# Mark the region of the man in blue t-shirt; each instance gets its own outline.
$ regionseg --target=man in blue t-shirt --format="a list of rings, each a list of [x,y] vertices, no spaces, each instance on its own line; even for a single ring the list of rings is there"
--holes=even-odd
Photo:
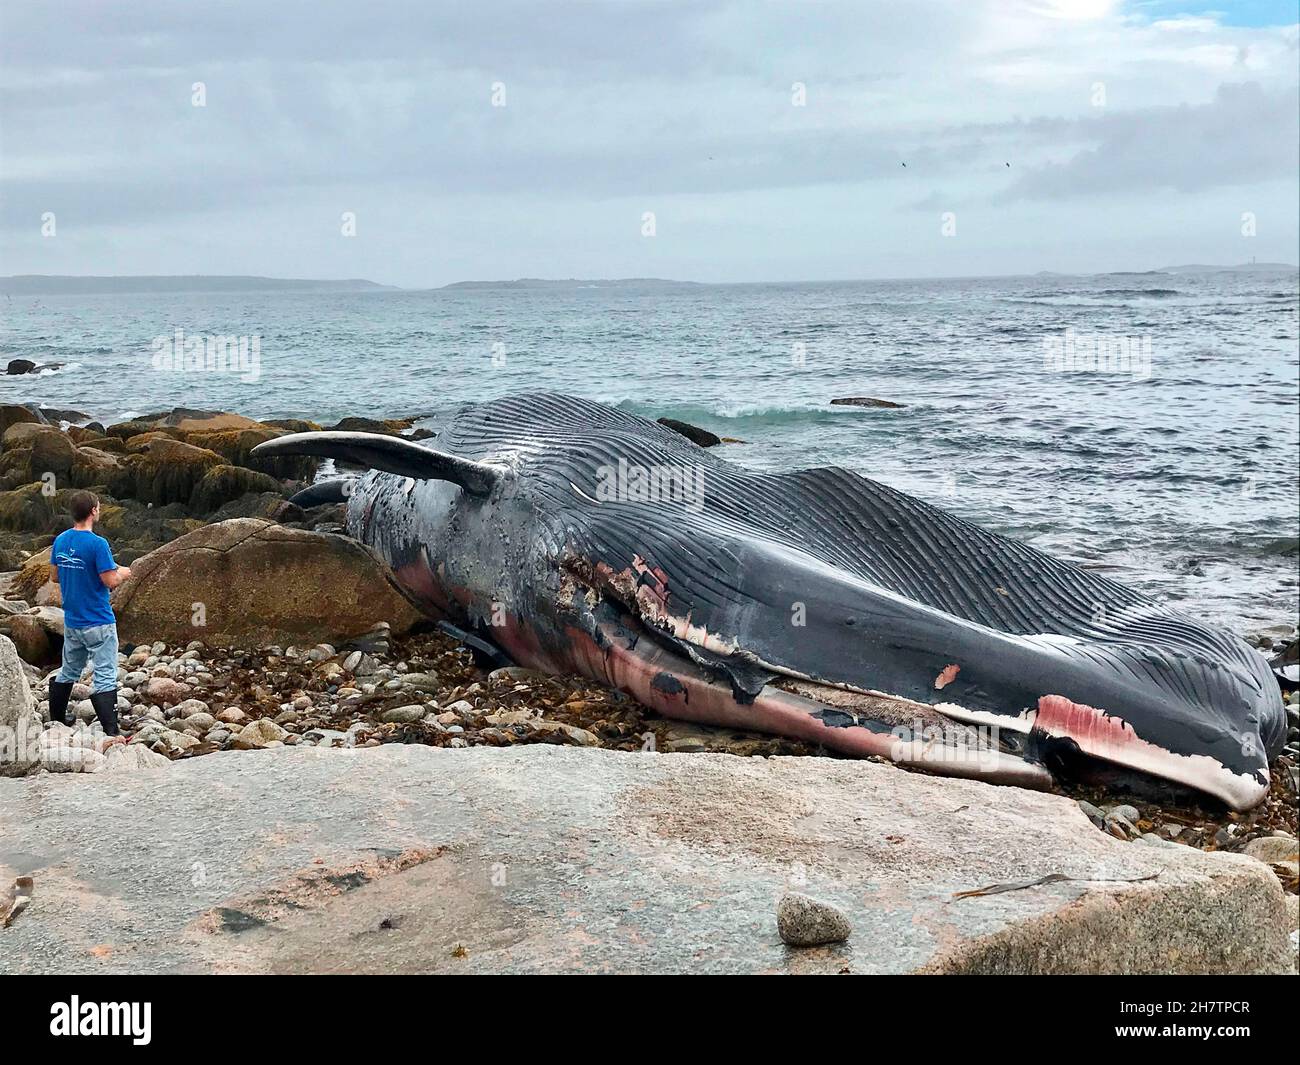
[[[78,491],[70,496],[69,507],[75,525],[55,538],[50,554],[60,587],[65,627],[62,668],[49,685],[50,720],[70,725],[76,723],[66,715],[70,695],[88,661],[93,665],[92,704],[106,735],[119,736],[117,711],[118,639],[108,592],[132,575],[129,567],[117,567],[106,539],[91,531],[100,514],[99,500],[92,492]]]

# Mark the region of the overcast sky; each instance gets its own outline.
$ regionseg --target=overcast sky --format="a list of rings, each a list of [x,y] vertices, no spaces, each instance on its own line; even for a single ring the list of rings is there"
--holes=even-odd
[[[1185,262],[1297,260],[1300,115],[1297,3],[1224,0],[845,0],[474,3],[294,0],[236,2],[0,0],[0,273],[96,274],[207,273],[346,278],[422,287],[470,278],[654,276],[715,281],[901,277],[1150,268]],[[355,215],[355,236],[343,235],[345,211]],[[1253,215],[1255,237],[1242,235],[1245,213]],[[944,236],[944,213],[955,215],[955,234]],[[56,235],[41,232],[51,211]]]

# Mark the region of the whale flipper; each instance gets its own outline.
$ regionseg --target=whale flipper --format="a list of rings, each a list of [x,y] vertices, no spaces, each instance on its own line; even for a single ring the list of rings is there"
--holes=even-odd
[[[487,496],[503,475],[505,468],[462,458],[397,437],[361,432],[323,431],[290,434],[257,444],[252,453],[257,455],[296,454],[331,458],[368,468],[417,479],[437,479],[455,483],[472,495]]]
[[[289,502],[304,509],[325,505],[342,503],[346,502],[351,481],[343,479],[324,482],[317,482],[298,492],[289,498]]]

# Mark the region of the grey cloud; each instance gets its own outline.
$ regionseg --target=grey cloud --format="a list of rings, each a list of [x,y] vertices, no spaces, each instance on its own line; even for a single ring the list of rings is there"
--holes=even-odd
[[[1077,128],[1077,134],[1096,143],[1065,161],[1033,167],[999,198],[1005,201],[1020,198],[1056,199],[1173,189],[1182,192],[1295,177],[1300,167],[1300,143],[1295,133],[1300,115],[1300,94],[1294,89],[1269,94],[1257,83],[1220,85],[1213,101],[1205,105],[1150,109],[1106,116]]]
[[[678,197],[712,220],[738,215],[761,198],[762,212],[745,216],[745,231],[788,240],[787,217],[844,242],[826,261],[852,261],[859,245],[837,213],[854,210],[899,253],[911,252],[923,213],[973,205],[1008,207],[1071,197],[1129,198],[1257,184],[1295,171],[1296,75],[1275,65],[1284,34],[1236,29],[1201,33],[1196,42],[1252,43],[1252,62],[1266,65],[1257,85],[1228,85],[1208,105],[1154,106],[1205,94],[1211,74],[1146,36],[1112,63],[1127,108],[1090,114],[1086,85],[1112,62],[1095,28],[1043,30],[993,0],[936,0],[926,5],[669,0],[648,3],[508,0],[473,4],[235,0],[221,4],[49,0],[5,6],[0,43],[0,211],[8,272],[38,268],[55,250],[32,237],[42,211],[57,211],[61,237],[103,230],[116,259],[86,264],[86,272],[161,272],[155,251],[209,231],[235,256],[242,240],[253,259],[274,217],[336,230],[339,210],[398,211],[411,222],[391,239],[396,272],[410,277],[426,261],[416,230],[437,225],[440,239],[495,249],[501,272],[509,275],[521,232],[502,220],[554,208],[569,229],[600,226],[644,199],[647,209]],[[745,238],[719,225],[688,259],[719,277],[750,264]],[[1018,79],[1066,58],[1079,85],[1047,102]],[[566,252],[571,242],[537,224],[538,257],[549,239]],[[509,106],[490,107],[490,84],[506,83]],[[208,107],[190,107],[192,82],[207,84]],[[809,107],[790,106],[794,81],[807,83]],[[280,247],[310,239],[287,227]],[[1272,232],[1294,228],[1293,208]],[[1141,32],[1111,27],[1109,41]]]

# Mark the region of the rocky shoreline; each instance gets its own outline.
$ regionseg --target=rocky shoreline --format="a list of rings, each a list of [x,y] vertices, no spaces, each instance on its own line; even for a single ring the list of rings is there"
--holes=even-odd
[[[254,459],[251,448],[282,433],[323,427],[307,421],[256,422],[238,415],[179,409],[107,427],[77,412],[0,406],[0,630],[14,651],[0,650],[0,726],[17,727],[16,749],[0,756],[0,774],[135,771],[214,753],[291,746],[366,748],[400,743],[449,748],[542,744],[684,754],[706,752],[753,756],[821,754],[810,746],[762,735],[666,721],[622,695],[578,677],[554,678],[516,667],[490,668],[448,634],[430,629],[366,549],[342,537],[342,506],[297,507],[287,498],[315,478],[315,459]],[[66,496],[78,487],[99,493],[104,517],[97,529],[110,539],[119,562],[136,565],[139,577],[114,596],[122,642],[118,707],[127,744],[109,742],[93,719],[86,685],[73,690],[77,728],[46,722],[48,681],[57,665],[63,627],[56,586],[49,581],[49,543],[67,525]],[[1288,748],[1273,766],[1273,789],[1264,803],[1243,815],[1195,807],[1160,806],[1078,789],[1072,796],[1098,829],[1119,839],[1245,853],[1269,863],[1293,901],[1297,888],[1297,741],[1300,737],[1300,692],[1288,694]],[[334,427],[420,437],[413,420],[346,419]],[[1262,653],[1294,654],[1294,638],[1274,633],[1251,637]]]

